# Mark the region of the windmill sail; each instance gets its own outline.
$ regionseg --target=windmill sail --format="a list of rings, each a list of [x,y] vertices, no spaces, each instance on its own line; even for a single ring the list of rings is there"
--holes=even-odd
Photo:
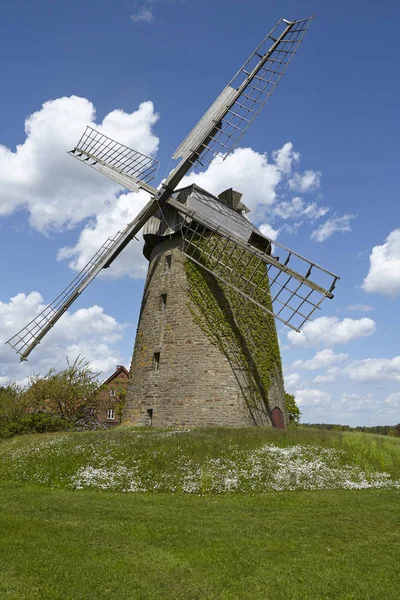
[[[107,268],[148,220],[158,206],[151,200],[138,215],[124,230],[109,238],[106,241],[69,285],[40,313],[22,329],[6,342],[20,355],[20,361],[26,360],[28,356],[88,285],[99,273],[103,268]]]
[[[217,156],[224,158],[233,150],[266,103],[279,82],[297,50],[314,16],[313,15],[304,19],[291,22],[281,18],[239,70],[210,108],[174,153],[173,158],[189,158],[193,164],[209,163]]]
[[[147,184],[155,177],[160,162],[148,156],[128,147],[97,131],[88,125],[74,149],[68,152],[73,157],[87,164],[129,190],[136,192],[141,188],[153,194],[153,188]]]
[[[320,306],[324,298],[333,298],[333,291],[339,277],[297,253],[265,237],[249,223],[247,227],[240,229],[240,221],[244,218],[219,202],[210,205],[211,194],[207,198],[207,208],[202,210],[196,209],[192,193],[190,209],[173,197],[167,202],[187,217],[182,229],[182,254],[205,269],[231,288],[294,330],[299,331],[304,324]],[[270,256],[272,244],[279,257]],[[218,220],[213,213],[217,210],[221,214]],[[243,236],[247,230],[247,241]]]

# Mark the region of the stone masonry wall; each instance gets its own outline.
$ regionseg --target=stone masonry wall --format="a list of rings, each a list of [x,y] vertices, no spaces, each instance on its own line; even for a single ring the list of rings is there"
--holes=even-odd
[[[151,255],[142,303],[126,398],[125,419],[135,424],[151,424],[155,426],[185,425],[194,426],[247,426],[260,424],[271,425],[270,412],[275,406],[281,409],[287,422],[284,406],[282,373],[279,367],[272,377],[267,401],[254,401],[247,374],[231,362],[210,339],[196,322],[188,294],[188,284],[185,259],[179,249],[181,242],[179,236],[156,245]]]

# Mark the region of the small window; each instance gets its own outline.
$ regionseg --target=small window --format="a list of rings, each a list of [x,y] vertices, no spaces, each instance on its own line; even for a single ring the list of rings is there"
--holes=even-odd
[[[107,419],[110,420],[114,420],[115,418],[115,410],[113,409],[108,409],[107,412]]]
[[[160,358],[160,352],[157,352],[153,354],[153,369],[154,371],[158,371],[159,370]]]
[[[165,258],[165,271],[169,271],[171,269],[172,259],[172,254],[167,254]]]
[[[116,394],[115,389],[110,389],[110,397],[115,397]]]
[[[147,413],[145,421],[146,423],[146,425],[150,426],[152,425],[153,413],[153,409],[151,408],[149,409],[147,409]]]
[[[165,293],[166,294],[161,294],[160,299],[160,308],[162,311],[165,310],[166,306],[167,298],[167,294]]]

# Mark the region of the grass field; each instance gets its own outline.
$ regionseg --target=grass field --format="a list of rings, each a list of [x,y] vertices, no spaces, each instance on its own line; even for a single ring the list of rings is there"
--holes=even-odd
[[[76,492],[21,486],[0,488],[0,597],[5,600],[157,599],[311,599],[399,599],[399,509],[400,493],[396,491],[285,492],[253,495],[235,494],[199,496],[179,494],[129,494],[86,491]]]
[[[184,432],[149,432],[125,429],[103,432],[24,436],[0,442],[0,598],[5,600],[158,599],[343,599],[399,599],[400,511],[400,491],[395,487],[400,475],[400,440],[368,435],[311,431],[299,429],[284,433],[271,430],[215,430]],[[259,453],[260,448],[278,448],[271,455],[286,460],[282,468],[309,460],[316,468],[302,471],[300,479],[290,479],[295,491],[261,492],[249,491],[248,476],[270,477],[275,472],[269,451]],[[344,469],[363,470],[365,480],[373,489],[341,489],[344,479],[333,489],[318,489],[321,479],[314,479],[318,468],[332,476]],[[152,476],[158,483],[154,490],[173,485],[176,493],[119,491],[126,474],[149,485]],[[196,466],[201,487],[181,491],[182,471],[172,477],[181,461]],[[90,479],[85,489],[73,490],[76,473],[89,466],[105,471],[103,479]],[[241,485],[227,493],[219,493],[226,466],[231,481],[235,476]],[[113,478],[113,485],[102,487],[106,477],[112,477],[113,469],[125,468],[123,479]],[[376,485],[376,473],[387,471],[391,485]],[[304,473],[317,485],[317,491],[308,491]],[[254,456],[263,467],[254,471]],[[334,479],[327,479],[328,484],[336,485]]]

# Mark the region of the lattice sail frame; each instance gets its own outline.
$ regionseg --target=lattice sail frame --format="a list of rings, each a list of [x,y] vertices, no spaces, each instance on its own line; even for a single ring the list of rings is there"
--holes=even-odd
[[[185,223],[182,232],[182,254],[212,274],[224,283],[295,331],[299,331],[304,324],[319,307],[325,298],[333,298],[333,291],[339,277],[280,244],[273,243],[280,255],[279,259],[271,256],[265,251],[256,248],[250,244],[245,244],[234,239],[225,232],[212,229],[195,220]],[[292,268],[295,263],[296,269]]]
[[[75,278],[53,301],[31,321],[11,338],[7,342],[20,356],[21,361],[26,360],[28,356],[72,304],[103,268],[107,268],[147,221],[156,209],[151,200],[142,210],[132,222],[127,225],[125,229],[108,238]]]
[[[223,160],[232,152],[264,106],[281,79],[299,46],[314,16],[291,22],[282,17],[235,75],[217,99],[176,151],[173,158],[186,157],[194,150],[198,141],[209,132],[208,136],[190,159],[193,165],[201,165],[212,162],[218,155]]]
[[[48,332],[48,326],[52,327],[54,324],[54,318],[58,316],[57,321],[81,292],[78,291],[83,282],[94,272],[99,262],[107,253],[121,235],[122,232],[118,232],[115,236],[110,237],[106,241],[81,271],[61,293],[52,302],[21,330],[16,334],[7,342],[17,353],[21,355],[21,360],[25,359],[24,354],[29,348],[33,342],[41,339]],[[65,309],[60,313],[62,308]]]
[[[87,126],[77,145],[69,154],[82,162],[86,162],[90,166],[129,189],[136,192],[141,186],[146,190],[146,186],[155,176],[160,163],[155,159],[116,141],[89,126]]]

